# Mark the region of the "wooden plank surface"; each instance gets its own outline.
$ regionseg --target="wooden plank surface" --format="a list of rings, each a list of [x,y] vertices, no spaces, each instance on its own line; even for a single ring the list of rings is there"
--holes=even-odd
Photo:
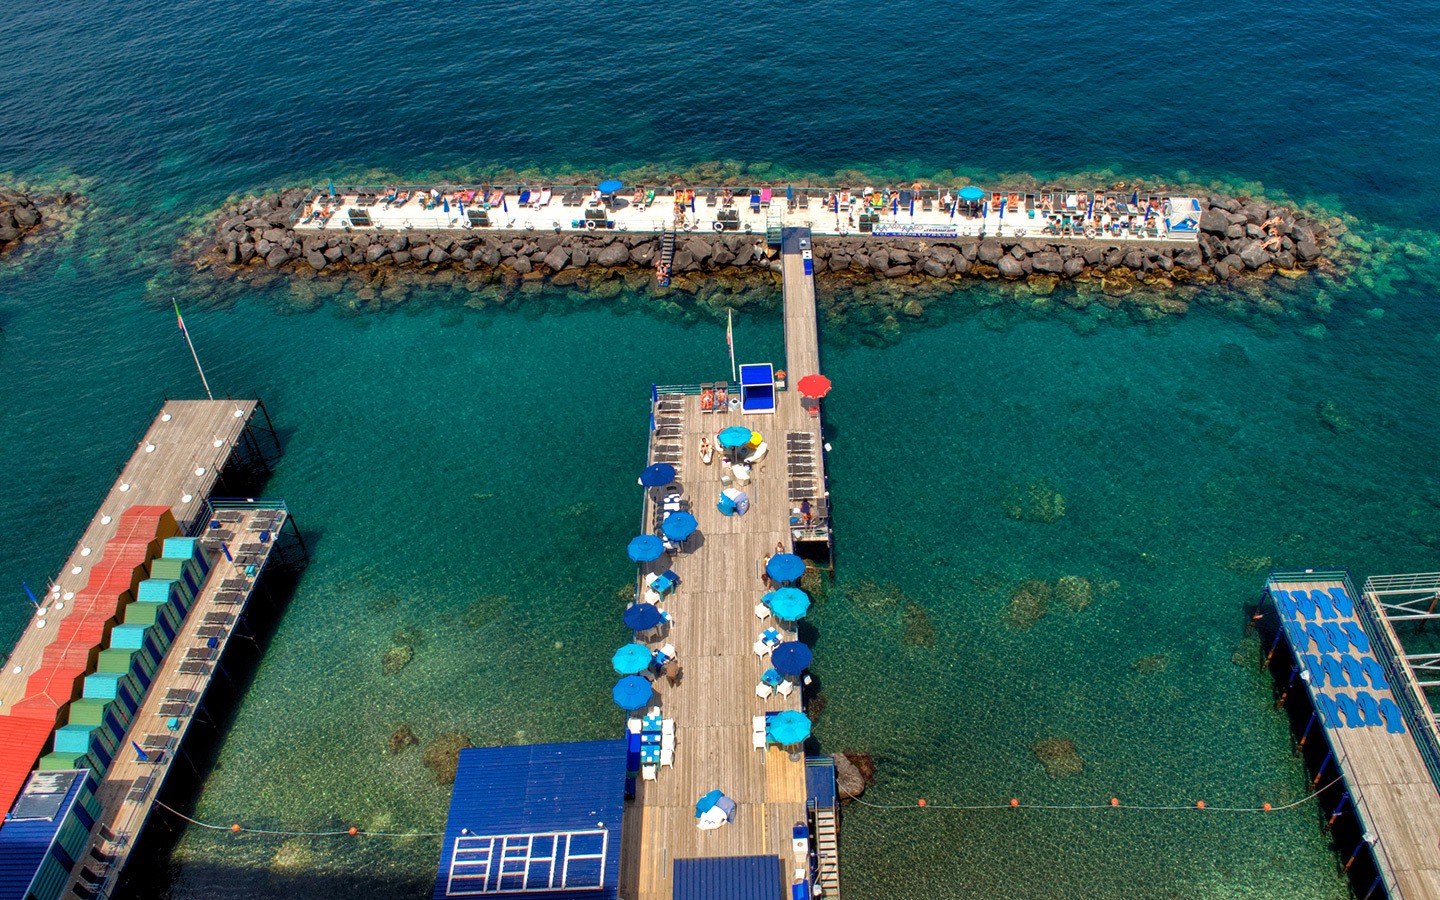
[[[1377,837],[1374,854],[1390,895],[1415,900],[1440,897],[1440,796],[1407,725],[1406,734],[1392,734],[1384,726],[1351,728],[1340,725],[1326,728],[1326,735],[1334,749],[1353,800],[1368,830]],[[1273,588],[1289,591],[1344,588],[1342,581],[1271,581]],[[1377,657],[1388,648],[1393,657],[1399,653],[1390,643],[1394,635],[1365,632]],[[1354,694],[1354,689],[1337,688],[1328,682],[1320,687],[1312,680],[1306,683],[1313,703],[1318,695]],[[1377,699],[1394,699],[1393,692],[1368,686],[1363,688]],[[1326,620],[1341,623],[1352,621],[1364,628],[1364,622],[1355,616]],[[1357,607],[1362,598],[1353,596]]]
[[[213,660],[201,674],[183,671],[188,656],[195,650],[215,661],[221,659],[234,631],[229,628],[214,637],[215,647],[208,646],[211,639],[201,635],[207,619],[220,612],[221,618],[241,612],[242,606],[216,604],[226,581],[243,580],[247,600],[275,545],[273,540],[259,546],[252,576],[246,576],[246,567],[219,554],[201,590],[163,660],[134,717],[114,761],[101,780],[95,795],[103,810],[90,839],[90,846],[114,859],[101,873],[108,888],[113,888],[138,839],[193,720],[195,712],[217,670]],[[245,509],[239,520],[231,525],[238,541],[266,529],[277,536],[284,523],[285,512],[266,509]],[[170,745],[164,753],[147,753],[154,761],[142,761],[131,742],[147,748],[157,743]],[[186,713],[180,713],[170,698],[183,696]],[[99,826],[107,827],[116,840],[102,838]],[[98,870],[103,868],[89,857],[86,863]],[[73,884],[80,884],[77,870]],[[173,717],[176,728],[167,727]],[[263,524],[254,521],[263,516]]]
[[[103,560],[103,546],[117,531],[121,513],[133,506],[162,505],[171,507],[177,520],[183,523],[201,509],[219,473],[229,460],[258,403],[251,400],[167,400],[105,498],[53,583],[61,589],[59,606],[51,596],[41,596],[46,608],[45,627],[26,627],[0,673],[0,715],[7,714],[10,707],[24,696],[26,679],[39,666],[42,655],[71,609],[63,596],[83,589],[91,569]]]
[[[790,551],[792,504],[788,498],[785,433],[809,431],[819,445],[819,423],[793,391],[780,393],[774,415],[743,415],[737,411],[702,413],[698,396],[677,397],[681,429],[669,442],[680,445],[679,484],[700,529],[671,560],[666,556],[649,568],[658,572],[672,566],[682,582],[666,606],[675,621],[651,645],[674,644],[685,675],[677,686],[657,681],[658,702],[666,717],[676,720],[675,766],[662,768],[655,782],[641,781],[622,836],[622,895],[640,900],[669,900],[674,859],[742,855],[777,855],[787,876],[796,865],[791,852],[791,827],[806,820],[803,753],[752,747],[752,717],[771,711],[801,708],[801,691],[761,700],[755,690],[768,663],[752,650],[763,629],[780,624],[757,618],[754,610],[766,588],[761,576],[763,559],[779,550]],[[770,450],[754,468],[745,489],[752,503],[747,515],[727,517],[717,511],[723,467],[719,452],[709,467],[699,459],[700,440],[736,423],[761,432]],[[734,798],[738,806],[735,822],[706,833],[695,828],[694,803],[714,787]],[[655,510],[647,497],[646,522],[653,527]]]

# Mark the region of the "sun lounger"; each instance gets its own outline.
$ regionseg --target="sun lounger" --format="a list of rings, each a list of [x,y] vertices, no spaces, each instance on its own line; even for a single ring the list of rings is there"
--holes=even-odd
[[[1356,695],[1356,701],[1363,723],[1367,727],[1383,725],[1384,721],[1381,716],[1378,703],[1373,695],[1365,691],[1358,691]]]
[[[1349,618],[1354,616],[1354,607],[1353,602],[1344,589],[1339,587],[1329,589],[1329,594],[1333,605],[1340,615]]]
[[[1329,685],[1331,688],[1348,686],[1342,666],[1338,657],[1328,654],[1320,658],[1325,671]]]
[[[1319,661],[1318,657],[1312,654],[1304,654],[1299,656],[1301,666],[1303,671],[1308,673],[1312,685],[1318,688],[1323,685],[1324,673]]]
[[[1324,622],[1322,626],[1336,652],[1343,653],[1349,651],[1349,641],[1344,632],[1337,622]]]
[[[1320,612],[1317,606],[1306,591],[1296,591],[1291,594],[1292,598],[1296,603],[1298,611],[1303,618],[1314,620],[1320,619]]]
[[[1391,699],[1387,697],[1381,697],[1378,702],[1379,709],[1385,720],[1387,732],[1393,734],[1404,734],[1406,730],[1402,714],[1397,704]]]
[[[1351,686],[1359,687],[1365,685],[1365,676],[1363,668],[1359,660],[1353,654],[1345,653],[1339,657],[1342,667]]]
[[[1347,694],[1337,694],[1335,700],[1336,706],[1343,717],[1347,727],[1352,728],[1363,727],[1364,721],[1355,698]]]
[[[517,200],[517,204],[522,207],[528,207],[531,196],[531,191],[527,189],[526,190],[522,190]]]
[[[1318,650],[1322,653],[1332,653],[1334,649],[1324,629],[1317,623],[1311,622],[1304,626],[1305,633],[1314,641]]]
[[[550,202],[554,192],[549,188],[545,188],[540,192],[533,205],[538,209],[547,206]]]
[[[1374,657],[1366,655],[1360,660],[1362,668],[1373,690],[1389,690],[1389,686],[1382,666]]]
[[[1271,600],[1283,618],[1293,619],[1298,617],[1298,609],[1293,599],[1288,591],[1272,589],[1270,593]]]
[[[767,187],[760,190],[759,203],[762,206],[767,207],[771,204],[773,197],[773,192],[771,188]]]
[[[1333,605],[1329,594],[1317,589],[1310,591],[1310,598],[1316,605],[1323,619],[1334,619],[1339,617]]]
[[[1317,711],[1321,714],[1322,723],[1328,728],[1340,727],[1342,724],[1339,717],[1339,713],[1335,699],[1327,694],[1318,694],[1319,707]]]

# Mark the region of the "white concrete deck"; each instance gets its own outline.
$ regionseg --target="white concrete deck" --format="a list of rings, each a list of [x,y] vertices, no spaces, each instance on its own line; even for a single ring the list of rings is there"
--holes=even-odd
[[[1165,214],[1152,213],[1147,224],[1143,208],[1107,214],[1098,203],[1089,216],[1088,194],[1053,192],[1061,200],[1049,210],[1042,200],[1052,192],[1031,196],[1033,209],[1026,209],[1025,195],[1010,194],[1021,202],[1002,211],[996,194],[973,216],[962,206],[955,215],[945,194],[926,192],[909,205],[869,206],[859,194],[837,206],[833,194],[807,188],[804,199],[787,200],[784,188],[775,189],[769,204],[757,204],[750,196],[736,197],[726,206],[721,188],[695,188],[693,202],[678,203],[672,189],[657,190],[653,202],[638,201],[634,189],[621,190],[613,203],[600,199],[594,190],[560,187],[544,194],[533,189],[526,204],[519,189],[504,189],[500,203],[486,204],[482,192],[455,188],[415,190],[405,203],[384,203],[385,192],[375,189],[380,199],[364,207],[355,189],[338,190],[334,199],[323,189],[305,208],[305,218],[294,227],[302,233],[349,227],[353,231],[552,231],[570,232],[586,230],[649,233],[671,230],[705,232],[721,231],[721,213],[734,214],[731,231],[763,234],[769,225],[808,226],[815,235],[859,235],[864,213],[874,216],[874,236],[939,238],[995,236],[1043,239],[1094,238],[1122,243],[1197,242],[1198,231],[1169,230]],[[354,224],[353,214],[368,214],[369,225]],[[482,212],[489,221],[483,225],[471,221]],[[1076,205],[1067,208],[1063,201],[1072,199]],[[1133,227],[1116,227],[1122,220]]]

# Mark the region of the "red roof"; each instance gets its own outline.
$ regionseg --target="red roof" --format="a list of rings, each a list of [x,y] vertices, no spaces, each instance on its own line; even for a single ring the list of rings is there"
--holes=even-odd
[[[54,726],[39,719],[11,715],[0,717],[0,806],[6,811],[10,810],[49,740]]]
[[[46,665],[33,671],[27,680],[25,696],[21,703],[35,699],[50,699],[58,709],[80,696],[84,677],[88,674],[86,665],[73,662],[54,665]],[[14,708],[19,709],[19,703]]]

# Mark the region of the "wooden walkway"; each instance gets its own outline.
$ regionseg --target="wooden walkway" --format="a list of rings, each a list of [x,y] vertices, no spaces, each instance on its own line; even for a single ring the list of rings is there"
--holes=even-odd
[[[46,609],[44,627],[26,627],[0,672],[0,715],[23,697],[28,676],[40,665],[42,654],[58,632],[58,627],[70,610],[66,598],[84,588],[92,568],[102,561],[104,544],[116,533],[121,513],[132,506],[162,505],[171,507],[182,529],[203,507],[220,472],[229,461],[258,405],[256,401],[207,400],[199,401],[170,400],[166,402],[113,485],[54,582],[60,593],[41,597]]]
[[[1400,899],[1440,898],[1440,795],[1416,743],[1412,727],[1435,728],[1428,716],[1420,723],[1405,715],[1403,732],[1396,726],[1409,684],[1395,683],[1398,679],[1414,680],[1389,626],[1373,627],[1360,614],[1364,599],[1343,581],[1330,576],[1311,579],[1276,574],[1267,583],[1301,667],[1311,699],[1323,720],[1323,727],[1364,829],[1375,837],[1371,850],[1389,896]],[[1279,591],[1294,599],[1317,590],[1332,597],[1337,589],[1353,603],[1354,614],[1341,609],[1333,617],[1322,615],[1323,605],[1308,611],[1303,601],[1292,615]],[[1368,724],[1348,728],[1353,717],[1343,708],[1333,715],[1336,702],[1348,707],[1362,693],[1374,698],[1380,709],[1380,716],[1357,716]],[[1362,663],[1368,657],[1383,665],[1383,670],[1367,667],[1380,678],[1347,673],[1336,664],[1347,655]],[[1332,623],[1341,633],[1362,631],[1369,647],[1350,639],[1345,650],[1324,633]],[[1330,642],[1329,653],[1316,636]]]
[[[813,277],[804,275],[803,250],[809,249],[810,229],[786,227],[783,232],[782,257],[786,359],[786,369],[789,385],[795,385],[803,376],[820,373],[819,361],[817,315],[814,282]]]
[[[663,557],[648,568],[656,573],[672,567],[682,581],[666,606],[674,621],[651,646],[673,643],[685,673],[677,686],[656,680],[658,702],[666,717],[675,719],[676,744],[674,766],[661,768],[656,781],[639,781],[636,800],[623,823],[621,895],[632,900],[670,900],[674,860],[685,858],[778,855],[787,886],[797,868],[808,874],[808,860],[792,852],[792,828],[807,821],[804,753],[752,746],[753,717],[785,709],[801,710],[801,689],[762,701],[755,691],[769,662],[752,650],[762,631],[780,623],[754,614],[763,592],[762,559],[792,548],[792,517],[800,502],[791,492],[790,466],[793,456],[811,467],[814,494],[823,494],[824,478],[819,419],[793,390],[779,393],[775,414],[744,415],[737,411],[703,412],[698,395],[661,395],[656,417],[680,421],[653,436],[651,460],[675,463],[684,497],[700,528],[673,558]],[[710,466],[701,464],[699,442],[731,425],[743,425],[761,433],[769,447],[766,457],[755,465],[745,489],[752,503],[747,515],[726,517],[717,510],[723,468],[719,450]],[[813,283],[796,291],[786,277],[786,335],[791,380],[818,369]],[[716,787],[737,801],[735,821],[715,831],[697,830],[694,809],[697,799]],[[660,520],[651,491],[646,495],[643,530],[656,534]],[[795,359],[807,359],[810,369],[797,368]]]
[[[213,568],[166,654],[133,719],[114,761],[103,777],[95,795],[104,810],[91,835],[84,862],[103,877],[97,894],[108,897],[114,890],[210,684],[257,581],[273,551],[287,515],[282,505],[265,505],[260,507],[217,511],[226,545],[231,548],[233,560],[217,550]],[[72,885],[86,887],[77,869],[72,875]],[[134,746],[144,748],[147,759],[141,759]],[[266,531],[272,537],[262,544],[259,537]]]

